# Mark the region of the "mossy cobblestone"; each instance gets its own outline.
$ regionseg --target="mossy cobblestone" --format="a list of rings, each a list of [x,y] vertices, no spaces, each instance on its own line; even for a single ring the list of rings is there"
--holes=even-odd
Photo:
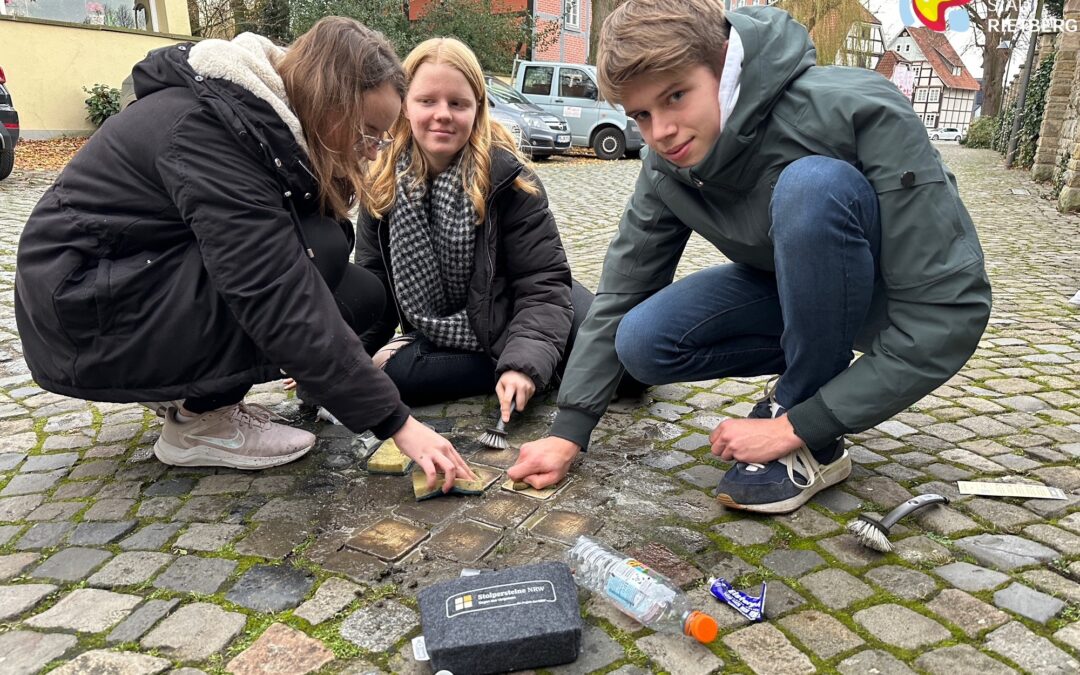
[[[721,625],[721,639],[704,647],[640,627],[596,597],[581,595],[587,642],[579,662],[550,672],[634,675],[642,673],[895,672],[1080,672],[1080,309],[1065,302],[1080,288],[1080,217],[1060,214],[1021,173],[1003,171],[993,152],[941,146],[982,238],[996,297],[991,321],[969,364],[942,387],[897,416],[847,440],[856,468],[847,483],[822,493],[797,514],[769,519],[725,510],[710,494],[726,464],[709,454],[708,433],[720,419],[747,414],[768,378],[741,378],[654,387],[645,406],[604,416],[569,485],[548,501],[508,507],[497,482],[481,497],[447,497],[454,503],[417,508],[407,478],[369,475],[359,467],[349,433],[318,421],[275,383],[256,386],[250,398],[320,435],[314,452],[294,464],[258,473],[162,466],[151,454],[160,420],[138,405],[84,402],[36,388],[21,358],[12,303],[14,254],[25,219],[55,175],[25,174],[0,183],[0,292],[0,349],[14,357],[0,363],[0,596],[18,599],[0,626],[0,658],[16,656],[33,671],[130,660],[103,654],[144,655],[208,673],[255,667],[289,645],[302,645],[320,673],[431,672],[413,659],[409,641],[420,633],[415,597],[418,589],[461,572],[460,549],[446,539],[478,529],[493,536],[466,566],[485,568],[560,558],[575,527],[670,571]],[[576,279],[595,288],[606,248],[641,165],[637,161],[599,162],[579,158],[538,164]],[[514,453],[485,453],[472,442],[496,414],[491,397],[415,411],[458,443],[471,461],[504,473]],[[842,528],[860,512],[882,513],[909,497],[929,492],[945,493],[953,502],[904,521],[893,530],[894,552],[882,555],[859,546]],[[752,625],[708,595],[700,580],[722,575],[754,593],[768,581],[767,624]],[[1061,487],[1070,498],[1058,501],[960,496],[955,480],[1021,480]],[[421,533],[404,549],[381,559],[364,550],[356,536],[387,517]],[[544,430],[555,412],[552,399],[540,397],[509,428],[513,448]],[[693,236],[676,276],[723,261],[709,243]],[[84,617],[71,616],[67,608],[98,599],[104,602]],[[275,583],[289,591],[275,600]]]

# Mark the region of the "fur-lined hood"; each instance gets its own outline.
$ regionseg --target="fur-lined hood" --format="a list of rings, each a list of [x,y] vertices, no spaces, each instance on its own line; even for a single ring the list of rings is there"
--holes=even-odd
[[[182,44],[152,51],[132,70],[136,102],[164,89],[175,87],[191,90],[200,103],[213,110],[224,126],[232,130],[239,141],[271,164],[285,190],[299,194],[318,193],[314,177],[309,169],[308,148],[299,120],[289,103],[283,83],[273,65],[286,53],[266,38],[246,32],[229,41],[212,39],[193,44]]]
[[[286,52],[284,48],[276,46],[267,38],[251,33],[242,33],[230,41],[215,39],[204,40],[194,45],[190,50],[189,65],[201,76],[229,81],[242,87],[269,104],[289,128],[298,144],[307,152],[307,147],[300,121],[290,106],[283,82],[275,67]]]

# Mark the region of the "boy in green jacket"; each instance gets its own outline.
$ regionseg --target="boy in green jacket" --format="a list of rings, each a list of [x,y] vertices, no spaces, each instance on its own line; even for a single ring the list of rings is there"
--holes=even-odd
[[[991,294],[978,238],[955,184],[907,99],[888,81],[870,70],[819,66],[806,30],[778,8],[748,7],[725,14],[721,0],[629,0],[606,20],[600,38],[598,72],[604,97],[622,104],[639,125],[650,149],[629,204],[607,253],[596,299],[580,331],[561,385],[558,412],[548,437],[524,445],[508,476],[541,487],[561,480],[602,416],[624,370],[647,384],[773,374],[781,377],[745,420],[724,420],[710,435],[713,454],[736,462],[720,481],[717,498],[729,507],[767,513],[792,512],[818,492],[845,479],[852,469],[842,436],[871,428],[924,397],[956,373],[974,351],[989,317]],[[690,233],[697,232],[729,260],[671,283]],[[852,363],[853,348],[864,354]]]

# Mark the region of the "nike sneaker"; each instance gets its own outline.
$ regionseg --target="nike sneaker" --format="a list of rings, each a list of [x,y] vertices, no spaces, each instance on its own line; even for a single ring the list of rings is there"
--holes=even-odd
[[[165,464],[180,466],[210,466],[254,470],[277,466],[294,461],[309,452],[315,444],[316,437],[309,432],[274,422],[274,414],[262,406],[240,403],[201,414],[191,421],[182,422],[177,419],[176,407],[169,407],[164,416],[164,424],[154,450],[156,457]]]

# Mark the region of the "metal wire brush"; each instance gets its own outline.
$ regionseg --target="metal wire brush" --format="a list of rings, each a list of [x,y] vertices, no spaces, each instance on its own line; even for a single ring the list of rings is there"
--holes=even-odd
[[[478,439],[479,443],[491,449],[499,450],[503,450],[508,448],[507,434],[505,430],[506,423],[502,420],[501,411],[495,427],[490,427]],[[511,401],[511,416],[516,410],[516,401]]]
[[[888,537],[890,528],[902,518],[924,507],[935,504],[945,504],[949,502],[948,498],[938,494],[925,494],[908,500],[894,509],[880,520],[862,514],[855,520],[849,523],[847,528],[850,533],[856,536],[860,543],[869,548],[882,552],[890,552],[892,547]]]

